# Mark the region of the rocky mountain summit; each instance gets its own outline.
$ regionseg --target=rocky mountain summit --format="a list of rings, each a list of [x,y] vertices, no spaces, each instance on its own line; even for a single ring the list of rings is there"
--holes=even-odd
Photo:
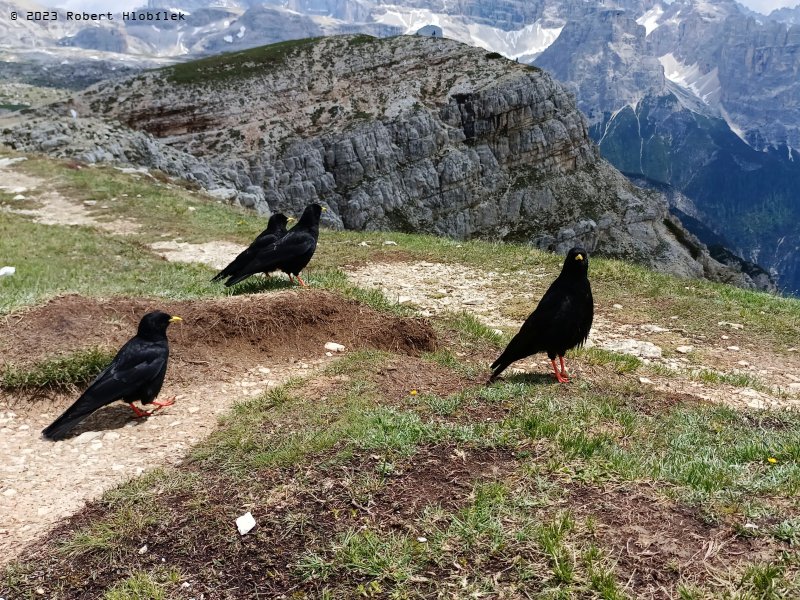
[[[474,237],[523,241],[559,252],[579,243],[605,255],[637,260],[662,270],[689,276],[707,276],[753,287],[753,280],[714,261],[702,244],[690,239],[659,193],[637,188],[601,158],[571,94],[544,72],[453,41],[413,36],[379,39],[361,35],[288,42],[143,73],[126,80],[99,84],[63,102],[2,127],[2,141],[19,150],[43,150],[88,161],[110,160],[154,167],[201,183],[215,195],[258,210],[297,213],[312,200],[329,206],[326,225],[361,230],[389,229],[432,233],[462,239]]]

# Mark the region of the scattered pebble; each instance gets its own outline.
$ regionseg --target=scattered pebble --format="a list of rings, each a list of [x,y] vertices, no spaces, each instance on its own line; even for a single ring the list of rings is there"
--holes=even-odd
[[[694,347],[690,345],[685,345],[681,346],[677,346],[675,350],[680,353],[682,354],[686,354],[692,352],[694,349]]]
[[[326,342],[324,346],[325,349],[332,352],[342,352],[345,350],[345,346],[341,344],[334,342]]]
[[[390,246],[397,246],[397,243],[393,241],[389,240],[387,240],[383,242],[383,245]]]
[[[733,345],[727,347],[727,350],[732,351],[739,351],[741,347]]]
[[[669,329],[661,327],[657,325],[651,324],[640,324],[640,329],[650,333],[655,333],[668,332]]]
[[[1,268],[0,269],[0,277],[9,276],[11,276],[15,274],[16,270],[16,268],[11,266],[5,266]]]
[[[148,549],[147,543],[146,545],[145,543],[143,546],[139,548],[138,553],[138,554],[142,555],[146,553]]]
[[[639,377],[639,382],[643,384],[653,384],[653,381],[646,377]]]
[[[613,308],[618,310],[623,309],[623,306],[621,304],[615,303],[614,305],[613,303]]]
[[[740,330],[744,329],[744,325],[742,324],[724,321],[719,321],[717,326],[727,326],[731,328],[732,329]]]

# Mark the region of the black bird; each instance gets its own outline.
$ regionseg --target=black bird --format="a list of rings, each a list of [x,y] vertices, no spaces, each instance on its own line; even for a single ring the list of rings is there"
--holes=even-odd
[[[228,265],[211,279],[211,281],[216,281],[224,279],[228,277],[235,277],[243,271],[247,269],[248,265],[254,260],[263,249],[267,248],[273,244],[287,233],[286,226],[289,219],[281,213],[274,213],[270,218],[266,229],[257,236],[247,249],[243,251]]]
[[[588,337],[593,319],[593,300],[588,274],[589,256],[583,248],[575,247],[568,251],[561,273],[546,292],[533,312],[526,320],[519,331],[512,339],[505,350],[491,366],[493,372],[488,382],[493,381],[513,362],[540,352],[546,352],[552,364],[556,379],[563,384],[569,381],[564,361],[564,355],[567,350],[583,344]],[[561,372],[556,366],[555,357],[560,359]]]
[[[157,310],[143,316],[138,326],[137,334],[123,346],[107,368],[99,374],[75,403],[42,432],[45,437],[52,440],[61,440],[81,421],[96,410],[117,400],[122,400],[130,405],[137,417],[148,416],[153,412],[143,411],[132,404],[138,399],[142,404],[153,404],[157,409],[174,404],[174,398],[159,402],[155,400],[162,387],[167,367],[169,350],[166,332],[168,325],[182,319]]]
[[[306,207],[297,224],[283,237],[259,251],[252,261],[236,275],[230,277],[224,284],[229,287],[240,282],[252,275],[261,272],[269,273],[273,271],[280,270],[287,274],[293,283],[293,274],[302,286],[307,286],[299,274],[309,263],[316,249],[319,230],[319,223],[321,212],[325,209],[316,203],[312,203]]]

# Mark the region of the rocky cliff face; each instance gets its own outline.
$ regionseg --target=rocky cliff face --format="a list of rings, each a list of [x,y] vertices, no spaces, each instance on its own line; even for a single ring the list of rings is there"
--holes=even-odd
[[[625,105],[641,98],[647,90],[665,88],[664,70],[657,58],[651,54],[646,37],[646,28],[636,22],[636,15],[623,9],[597,9],[589,12],[584,18],[568,21],[557,40],[546,49],[536,60],[537,65],[551,72],[558,80],[575,89],[581,107],[587,115],[591,124],[601,121],[603,112],[613,112]]]
[[[91,159],[122,156],[200,181],[216,194],[261,211],[299,212],[309,201],[326,204],[328,226],[358,229],[393,229],[453,236],[525,241],[560,252],[578,243],[609,256],[632,258],[670,272],[693,276],[711,274],[699,253],[684,243],[681,225],[669,216],[663,196],[635,187],[601,158],[588,136],[586,122],[569,93],[546,73],[449,40],[407,36],[381,40],[362,35],[285,43],[141,74],[124,82],[97,85],[54,110],[61,115],[77,114],[56,152]],[[22,150],[42,145],[40,126],[31,121],[4,130],[4,140]],[[138,133],[97,135],[97,127],[79,125],[97,115],[120,121]],[[740,284],[753,285],[739,273]],[[90,130],[96,139],[85,139]],[[53,115],[41,115],[49,123]]]

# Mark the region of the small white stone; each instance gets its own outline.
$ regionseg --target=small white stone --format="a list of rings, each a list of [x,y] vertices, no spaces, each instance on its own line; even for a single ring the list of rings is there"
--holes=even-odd
[[[254,528],[256,524],[255,520],[250,511],[241,516],[236,519],[237,528],[239,532],[242,536],[246,534]]]
[[[623,309],[623,306],[621,304],[615,303],[614,305],[613,303],[613,308],[618,310]]]
[[[193,414],[194,414],[200,411],[200,408],[196,406],[191,406],[186,409],[188,413]]]
[[[267,374],[271,373],[271,369],[265,367],[261,367],[257,369],[259,373],[266,374]]]
[[[23,424],[18,427],[19,432],[20,431],[30,430],[30,425],[26,424]]]
[[[463,306],[464,305],[479,305],[484,303],[486,299],[480,298],[469,298],[462,301]]]
[[[748,361],[742,360],[737,362],[738,365],[744,367],[750,366],[750,364]]]
[[[1,268],[0,269],[0,277],[9,276],[11,276],[15,274],[16,270],[16,268],[11,266],[5,266]]]
[[[114,431],[108,431],[103,435],[103,439],[108,441],[112,441],[120,438],[120,434]]]
[[[370,245],[365,241],[363,241],[359,243],[358,246],[364,247],[368,247]]]
[[[333,353],[329,351],[328,351],[324,354],[328,357],[332,357],[333,355]]]
[[[408,303],[412,301],[412,298],[408,296],[402,296],[402,295],[398,297],[398,304],[403,304]]]
[[[383,245],[392,246],[396,246],[397,244],[396,242],[389,240],[387,240],[383,242]]]
[[[680,353],[685,354],[692,352],[694,349],[694,347],[690,345],[686,345],[684,346],[677,346],[675,350]]]
[[[722,334],[721,339],[725,340],[730,339],[730,336],[726,335],[723,335]]]
[[[739,351],[741,347],[733,345],[727,347],[727,350],[732,351]]]
[[[17,494],[17,490],[12,488],[8,488],[1,494],[6,497],[11,497]]]
[[[669,329],[661,327],[657,325],[651,324],[640,324],[640,329],[650,333],[655,333],[668,332]]]
[[[197,208],[192,206],[190,206],[189,208],[188,206],[188,211],[193,212],[197,210]]]
[[[148,547],[147,544],[145,544],[138,550],[138,554],[142,555],[146,553],[148,551]]]
[[[97,201],[93,200],[86,200],[82,203],[87,206],[93,206],[97,204]]]
[[[26,198],[25,196],[21,194],[18,194],[13,197],[13,200],[25,200]]]
[[[744,325],[742,324],[724,321],[719,321],[717,326],[727,326],[731,328],[731,329],[735,329],[739,330],[744,329]]]
[[[326,342],[324,346],[325,349],[332,352],[342,352],[345,350],[345,346],[334,342]]]
[[[653,384],[653,381],[646,377],[639,377],[639,382],[643,384]]]
[[[425,543],[428,541],[426,537],[422,536],[418,536],[420,537],[417,537],[417,541],[421,543]]]
[[[86,431],[73,440],[73,444],[80,444],[89,442],[101,436],[102,434],[101,432],[93,431]]]
[[[498,335],[503,335],[503,331],[499,329],[493,329],[492,332]]]

